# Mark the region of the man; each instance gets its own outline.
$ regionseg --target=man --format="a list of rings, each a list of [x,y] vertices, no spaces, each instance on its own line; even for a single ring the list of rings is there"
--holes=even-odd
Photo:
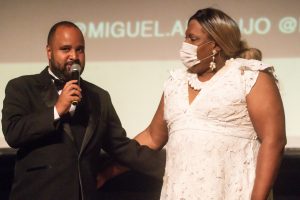
[[[78,63],[83,72],[85,64],[85,44],[83,35],[79,28],[71,22],[63,21],[54,25],[51,29],[48,36],[47,53],[49,64],[40,74],[23,76],[9,81],[6,88],[6,95],[3,103],[2,118],[3,133],[8,144],[12,147],[18,149],[16,157],[15,174],[11,195],[11,199],[50,200],[78,200],[94,199],[96,192],[97,160],[101,149],[106,151],[121,163],[135,169],[146,172],[150,175],[161,175],[161,170],[156,168],[161,164],[156,163],[155,159],[150,163],[146,161],[151,159],[156,153],[145,147],[141,147],[133,140],[128,139],[111,102],[108,92],[84,80],[80,80],[80,86],[76,80],[71,80],[71,66]],[[64,88],[56,90],[54,85],[58,82],[65,82]],[[79,102],[74,106],[72,102]]]

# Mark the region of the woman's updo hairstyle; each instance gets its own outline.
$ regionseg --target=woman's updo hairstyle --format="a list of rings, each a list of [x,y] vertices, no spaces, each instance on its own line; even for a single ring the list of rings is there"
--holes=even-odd
[[[242,58],[249,59],[262,60],[262,53],[259,49],[253,48],[248,48],[244,49],[243,51],[241,51],[239,56]]]

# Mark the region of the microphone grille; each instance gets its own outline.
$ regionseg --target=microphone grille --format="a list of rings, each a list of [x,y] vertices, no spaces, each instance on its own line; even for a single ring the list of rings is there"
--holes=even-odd
[[[71,66],[71,71],[78,71],[80,74],[81,70],[81,66],[79,64],[75,63]]]

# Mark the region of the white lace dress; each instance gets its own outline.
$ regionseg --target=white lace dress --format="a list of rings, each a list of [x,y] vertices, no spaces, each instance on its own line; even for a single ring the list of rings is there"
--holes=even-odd
[[[188,79],[196,75],[190,74],[184,69],[175,70],[171,74],[170,78],[166,81],[164,91],[164,117],[167,122],[169,131],[169,140],[166,147],[167,155],[166,168],[161,196],[161,200],[248,200],[250,197],[255,177],[256,159],[260,145],[255,131],[248,114],[246,102],[246,95],[249,93],[257,78],[259,70],[269,69],[274,70],[271,66],[267,65],[255,60],[235,59],[231,59],[226,62],[226,65],[222,68],[207,82],[191,104],[189,104],[188,91]]]

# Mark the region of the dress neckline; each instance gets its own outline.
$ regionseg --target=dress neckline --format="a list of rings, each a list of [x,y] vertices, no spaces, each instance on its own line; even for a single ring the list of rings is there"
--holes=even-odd
[[[212,85],[217,81],[218,81],[221,76],[226,72],[229,65],[229,61],[233,61],[233,59],[230,59],[226,61],[224,66],[217,71],[209,80],[205,81],[204,82],[199,80],[197,74],[186,71],[186,84],[185,88],[187,94],[186,96],[185,94],[188,106],[189,107],[191,107],[200,97],[198,96],[202,96],[204,92],[205,93],[207,88]],[[189,86],[199,91],[198,93],[192,101],[190,103],[189,96],[190,96],[189,91]],[[196,88],[200,88],[201,89],[196,89]],[[193,86],[191,85],[192,83],[193,85]]]
[[[203,88],[209,83],[210,79],[208,81],[204,81],[204,82],[199,80],[198,77],[198,75],[197,74],[189,73],[188,72],[187,77],[188,85],[194,89],[195,90],[199,91]],[[214,75],[211,77],[212,78]]]

